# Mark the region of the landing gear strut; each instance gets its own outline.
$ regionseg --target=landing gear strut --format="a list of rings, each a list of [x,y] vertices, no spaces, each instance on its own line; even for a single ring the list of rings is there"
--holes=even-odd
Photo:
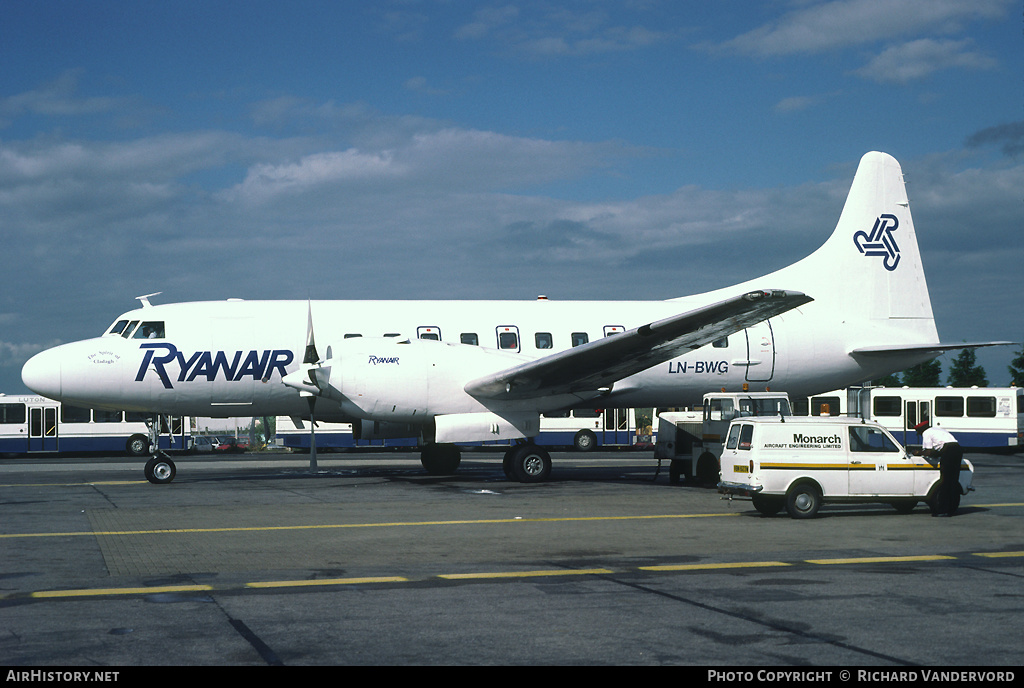
[[[176,468],[174,462],[159,447],[160,424],[158,415],[146,420],[149,437],[149,450],[151,457],[147,462],[144,470],[147,480],[154,484],[170,483],[176,475]]]

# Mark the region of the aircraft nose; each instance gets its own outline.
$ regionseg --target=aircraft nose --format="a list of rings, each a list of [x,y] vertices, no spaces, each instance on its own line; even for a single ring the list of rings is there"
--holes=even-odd
[[[61,365],[60,356],[53,348],[39,353],[30,358],[24,365],[22,371],[22,379],[24,384],[35,393],[48,398],[59,400],[62,394]]]

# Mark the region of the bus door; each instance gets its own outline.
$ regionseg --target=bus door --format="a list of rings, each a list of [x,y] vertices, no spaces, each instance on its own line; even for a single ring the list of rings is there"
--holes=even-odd
[[[29,407],[29,433],[28,452],[54,452],[58,450],[57,407]]]
[[[747,342],[747,357],[749,362],[758,361],[758,364],[746,365],[746,381],[770,381],[774,375],[775,355],[773,334],[770,322],[766,320],[749,327],[745,331]]]
[[[909,400],[905,402],[905,407],[903,436],[898,438],[905,447],[911,444],[916,445],[920,445],[920,438],[914,429],[917,424],[923,421],[931,422],[930,401],[926,400]]]
[[[602,415],[603,419],[603,445],[628,445],[630,441],[629,414],[630,409],[624,408],[617,408],[613,409],[605,409]]]

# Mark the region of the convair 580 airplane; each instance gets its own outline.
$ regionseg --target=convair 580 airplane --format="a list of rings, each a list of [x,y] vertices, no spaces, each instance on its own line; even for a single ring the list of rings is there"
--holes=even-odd
[[[944,350],[973,345],[939,343],[900,166],[887,154],[869,153],[862,159],[837,227],[829,240],[809,257],[765,277],[704,294],[656,302],[456,301],[228,301],[152,305],[142,296],[142,307],[124,314],[100,337],[59,346],[34,356],[23,368],[24,384],[41,395],[78,406],[212,417],[279,415],[354,423],[356,436],[365,439],[420,436],[424,468],[435,473],[452,472],[459,464],[458,442],[535,437],[540,414],[575,407],[679,406],[698,402],[707,390],[774,387],[800,397],[872,379],[931,359]],[[520,481],[540,481],[551,471],[548,453],[526,440],[506,454],[506,474]],[[175,471],[169,459],[152,459],[146,473],[153,482],[169,482]]]

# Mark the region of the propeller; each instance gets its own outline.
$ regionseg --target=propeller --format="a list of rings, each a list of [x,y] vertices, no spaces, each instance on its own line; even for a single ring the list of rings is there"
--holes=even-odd
[[[319,368],[321,362],[315,343],[311,306],[311,301],[308,305],[307,332],[305,350],[299,373],[304,373],[302,381],[317,390],[299,389],[301,396],[305,396],[309,407],[310,423],[310,471],[314,473],[317,469],[317,456],[315,432],[316,423],[314,414],[317,397],[319,393],[319,386],[315,371]]]

